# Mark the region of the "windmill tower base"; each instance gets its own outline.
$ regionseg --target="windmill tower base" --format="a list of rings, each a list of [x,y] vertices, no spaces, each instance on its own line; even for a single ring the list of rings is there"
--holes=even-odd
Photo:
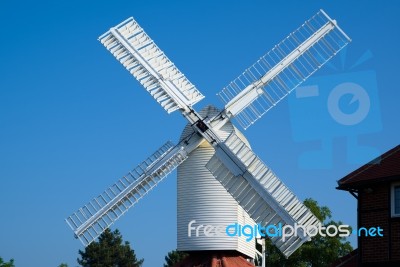
[[[189,252],[189,256],[187,256],[184,260],[177,264],[173,267],[235,267],[239,266],[244,267],[255,267],[255,265],[249,261],[248,261],[246,256],[237,251],[199,251],[195,252]]]

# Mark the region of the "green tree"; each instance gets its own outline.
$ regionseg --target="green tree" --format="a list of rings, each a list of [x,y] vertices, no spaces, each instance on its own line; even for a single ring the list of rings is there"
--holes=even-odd
[[[67,267],[69,266],[65,263],[61,263],[58,267]]]
[[[143,259],[137,260],[134,250],[131,249],[129,242],[125,241],[123,244],[122,236],[118,230],[112,232],[107,228],[100,236],[98,242],[92,242],[90,245],[86,247],[84,251],[79,250],[79,252],[81,259],[78,258],[77,260],[80,265],[84,267],[140,267],[143,263]]]
[[[14,263],[14,259],[12,259],[8,262],[4,262],[2,258],[0,256],[0,267],[15,267]]]
[[[184,258],[188,256],[188,254],[187,253],[175,250],[168,252],[167,256],[165,256],[165,260],[166,262],[164,265],[164,267],[172,267],[177,263],[178,263],[184,259]]]
[[[351,252],[353,249],[350,242],[346,241],[346,237],[340,237],[338,234],[332,237],[328,236],[322,236],[318,234],[309,242],[304,243],[302,246],[287,259],[285,257],[267,238],[266,243],[266,266],[283,267],[306,267],[304,266],[321,267],[329,266],[337,259]],[[333,221],[330,209],[325,206],[320,207],[315,200],[309,198],[304,201],[304,203],[322,223],[324,226],[331,225],[339,226],[342,222]]]

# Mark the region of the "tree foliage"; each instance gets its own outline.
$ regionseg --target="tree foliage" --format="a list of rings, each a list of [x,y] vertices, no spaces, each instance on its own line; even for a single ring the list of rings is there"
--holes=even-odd
[[[14,259],[12,259],[8,262],[4,262],[2,258],[0,256],[0,267],[15,267],[14,263]]]
[[[267,238],[266,243],[266,266],[287,267],[306,267],[304,266],[321,267],[329,266],[339,258],[351,252],[353,249],[350,242],[346,241],[346,237],[341,237],[338,235],[332,237],[328,236],[322,236],[318,234],[317,236],[313,237],[311,241],[305,243],[287,259],[285,257]],[[304,203],[322,223],[324,226],[331,225],[339,225],[343,223],[339,221],[337,223],[331,219],[332,217],[330,209],[325,206],[320,207],[315,200],[309,198],[304,201]]]
[[[167,256],[165,256],[165,262],[164,267],[172,267],[177,263],[178,263],[184,259],[184,258],[188,256],[188,254],[187,253],[175,250],[168,252]]]
[[[86,247],[84,251],[79,250],[79,252],[81,259],[78,258],[77,260],[80,265],[84,267],[140,267],[143,263],[144,259],[138,260],[136,257],[134,250],[131,249],[129,242],[125,241],[124,244],[120,232],[116,229],[113,233],[107,228],[100,236],[98,242],[93,242],[88,246]]]

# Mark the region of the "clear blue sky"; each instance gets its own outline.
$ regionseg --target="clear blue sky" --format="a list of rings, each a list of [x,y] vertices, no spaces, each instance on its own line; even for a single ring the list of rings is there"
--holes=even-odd
[[[398,15],[400,11],[398,3],[390,4],[385,1],[319,1],[155,1],[32,1],[1,1],[0,6],[0,180],[0,256],[6,259],[15,258],[16,266],[21,267],[37,266],[54,267],[63,262],[75,267],[78,249],[83,248],[64,222],[65,218],[132,168],[169,139],[176,141],[186,121],[177,113],[168,116],[97,40],[98,36],[127,17],[134,16],[147,32],[186,75],[207,97],[194,107],[198,109],[210,103],[222,106],[215,94],[251,64],[321,8],[328,12],[353,39],[344,56],[335,58],[330,66],[315,75],[316,82],[329,87],[331,83],[347,81],[359,83],[370,93],[372,117],[356,127],[336,128],[332,123],[325,127],[305,123],[303,128],[296,123],[302,118],[302,103],[293,98],[284,101],[245,132],[255,151],[301,199],[311,197],[332,209],[334,218],[356,226],[356,201],[349,193],[335,190],[336,181],[360,165],[360,163],[349,163],[348,140],[354,140],[383,152],[399,143],[398,103],[400,94],[398,84],[400,52]],[[145,259],[145,267],[161,266],[166,253],[176,247],[176,177],[175,172],[113,226],[119,228],[125,239],[130,241],[138,256]],[[310,170],[304,162],[303,152],[319,148],[322,140],[333,147],[329,152],[331,166],[320,170],[322,163],[316,162]],[[328,89],[310,104],[326,110],[324,97],[332,88]],[[342,108],[351,113],[359,102],[347,105],[345,99]],[[314,117],[319,111],[308,113]]]

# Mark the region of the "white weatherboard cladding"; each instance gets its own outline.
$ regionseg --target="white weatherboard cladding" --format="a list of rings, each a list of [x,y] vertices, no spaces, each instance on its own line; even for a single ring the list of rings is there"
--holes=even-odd
[[[247,242],[244,237],[230,237],[226,235],[209,237],[204,235],[204,228],[200,228],[198,238],[196,235],[196,229],[191,232],[192,236],[188,237],[188,225],[190,221],[195,220],[197,221],[191,226],[197,228],[200,225],[211,225],[215,227],[219,226],[224,230],[227,225],[235,223],[255,225],[255,223],[226,190],[214,177],[205,166],[210,159],[214,154],[214,149],[205,141],[199,147],[189,154],[188,159],[179,166],[177,170],[177,192],[178,196],[177,203],[177,249],[183,251],[216,250],[236,250],[250,257],[254,258],[255,254],[255,240]],[[230,133],[234,131],[247,143],[243,136],[228,122],[217,132],[223,140],[227,138]],[[209,106],[199,113],[203,116],[207,115],[211,117],[219,112],[216,108]],[[192,132],[190,125],[187,125],[182,134],[182,137],[186,136]]]

